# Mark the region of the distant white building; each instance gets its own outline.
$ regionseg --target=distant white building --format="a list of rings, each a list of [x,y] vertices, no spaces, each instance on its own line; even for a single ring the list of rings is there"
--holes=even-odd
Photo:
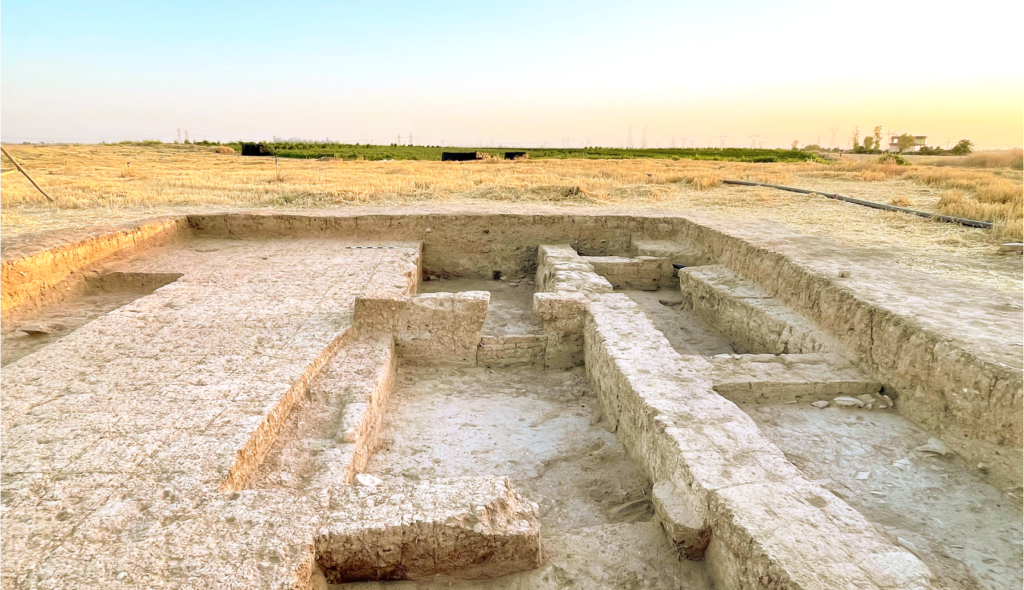
[[[927,136],[914,136],[914,142],[912,146],[905,150],[907,152],[915,152],[919,151],[926,146],[926,140]],[[894,135],[890,139],[890,143],[887,151],[892,152],[898,152],[900,151],[898,143],[899,137]]]

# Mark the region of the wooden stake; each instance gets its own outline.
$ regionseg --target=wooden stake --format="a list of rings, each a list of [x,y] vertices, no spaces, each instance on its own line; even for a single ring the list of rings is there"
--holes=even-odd
[[[39,186],[29,174],[11,155],[1,144],[0,147],[0,152],[12,162],[18,171],[22,173],[39,192],[48,200],[55,204],[55,200],[51,196],[47,194],[45,190]]]

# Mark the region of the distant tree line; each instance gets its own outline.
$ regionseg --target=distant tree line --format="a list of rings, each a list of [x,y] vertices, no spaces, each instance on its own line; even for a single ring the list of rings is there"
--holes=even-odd
[[[526,153],[529,159],[628,159],[649,158],[653,159],[738,161],[743,162],[788,162],[815,161],[819,159],[814,153],[804,150],[729,148],[671,148],[637,149],[593,147],[581,148],[500,148],[450,147],[419,145],[415,146],[394,144],[388,145],[293,142],[263,142],[270,152],[279,157],[312,159],[317,158],[347,160],[441,160],[441,152],[483,152],[500,159],[507,149]],[[234,142],[225,144],[241,152],[241,143]]]
[[[874,154],[881,153],[889,148],[882,143],[882,126],[875,126],[872,135],[865,136],[862,142],[856,132],[853,138],[853,153]],[[947,149],[931,146],[924,146],[914,152],[920,155],[947,155],[962,156],[972,153],[974,145],[970,139],[962,139],[954,147]],[[905,133],[896,137],[897,152],[902,153],[915,146],[915,136]]]

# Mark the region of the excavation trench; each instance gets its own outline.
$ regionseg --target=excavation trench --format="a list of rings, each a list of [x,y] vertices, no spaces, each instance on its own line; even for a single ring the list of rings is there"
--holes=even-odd
[[[780,309],[766,293],[719,270],[698,267],[683,270],[683,288],[652,291],[625,290],[679,354],[688,359],[704,356],[710,364],[716,391],[735,402],[808,478],[851,505],[893,540],[912,551],[951,587],[996,589],[1021,586],[1021,510],[1016,498],[999,489],[1007,485],[985,467],[970,463],[897,412],[878,385],[848,369],[838,370],[844,360],[830,358],[831,370],[809,353],[827,351],[826,336]],[[836,404],[836,397],[866,396],[862,398]],[[731,340],[714,328],[718,324],[734,335]]]
[[[79,296],[53,304],[18,322],[8,321],[0,332],[1,366],[5,366],[55,342],[91,321],[132,302],[180,278],[179,273],[134,273],[114,272],[105,274],[97,273],[86,276]]]
[[[873,351],[869,362],[838,333],[792,305],[796,299],[736,271],[747,263],[663,224],[634,226],[625,238],[603,226],[580,230],[541,219],[508,232],[463,219],[420,242],[399,225],[388,229],[403,239],[382,240],[373,225],[340,237],[295,237],[294,218],[267,234],[262,219],[196,218],[187,237],[71,277],[85,287],[74,297],[21,292],[11,295],[55,304],[4,318],[4,506],[28,528],[4,529],[4,571],[36,580],[153,583],[200,579],[218,563],[242,586],[465,588],[803,588],[845,586],[869,588],[1001,588],[1021,585],[1020,489],[1003,464],[966,459],[910,420],[928,408],[921,391],[896,388]],[[31,523],[51,522],[47,536],[105,557],[112,546],[128,561],[95,566],[33,545]],[[851,330],[863,323],[891,321],[850,311]],[[213,547],[197,562],[187,548]]]

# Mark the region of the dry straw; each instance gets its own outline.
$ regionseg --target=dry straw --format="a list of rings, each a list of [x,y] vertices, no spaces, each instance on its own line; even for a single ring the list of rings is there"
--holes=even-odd
[[[1,196],[4,235],[175,211],[216,208],[299,208],[359,205],[422,205],[474,203],[513,208],[522,203],[586,207],[607,207],[713,213],[738,221],[770,219],[808,233],[825,235],[843,244],[900,249],[903,263],[939,274],[967,276],[979,257],[993,253],[998,242],[1021,239],[1021,173],[1017,169],[881,165],[873,158],[843,158],[840,162],[769,164],[658,160],[542,160],[451,163],[415,161],[328,161],[281,159],[242,157],[219,149],[165,145],[153,146],[12,146],[12,150],[50,191],[60,208],[46,205],[25,180],[5,177]],[[970,229],[838,203],[816,196],[761,189],[721,186],[724,177],[838,193],[882,203],[913,203],[913,208],[993,221],[997,228],[991,231]],[[988,280],[1000,287],[1020,285],[1019,269],[1012,277],[1000,270]],[[128,160],[133,172],[125,173]]]

